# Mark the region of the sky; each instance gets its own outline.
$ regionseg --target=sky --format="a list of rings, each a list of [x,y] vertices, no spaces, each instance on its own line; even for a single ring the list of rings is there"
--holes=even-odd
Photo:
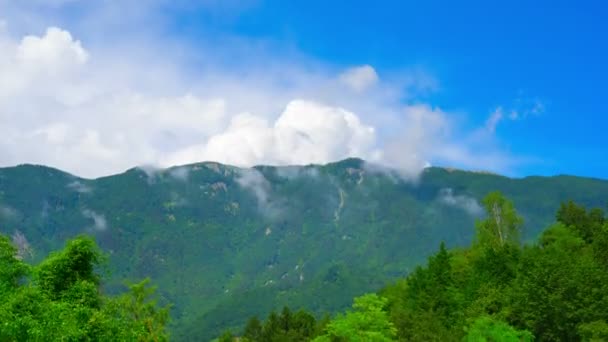
[[[513,176],[570,174],[608,179],[607,108],[608,6],[599,1],[382,1],[142,0],[0,0],[0,167],[28,163],[50,165],[84,177],[97,177],[121,172],[136,165],[170,166],[211,160],[240,166],[324,163],[357,156],[398,170],[404,177],[414,178],[428,165],[487,171]]]

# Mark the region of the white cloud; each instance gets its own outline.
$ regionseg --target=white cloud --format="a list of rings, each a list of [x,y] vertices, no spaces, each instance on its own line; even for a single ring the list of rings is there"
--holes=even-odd
[[[528,99],[530,98],[523,98],[519,97],[521,98],[516,99],[514,107],[511,111],[509,117],[511,120],[515,120],[524,119],[529,116],[535,116],[540,115],[544,113],[546,109],[546,104],[538,98]]]
[[[498,124],[503,118],[503,116],[504,116],[502,107],[497,107],[490,115],[486,121],[485,127],[488,132],[493,133],[494,133]]]
[[[43,68],[48,72],[61,72],[64,68],[68,68],[77,65],[81,65],[87,62],[89,56],[87,51],[83,49],[80,42],[73,39],[70,33],[64,30],[54,27],[49,27],[43,37],[29,35],[23,38],[17,48],[16,56],[17,62],[27,65],[30,68]]]
[[[503,106],[499,106],[487,117],[485,128],[490,133],[494,133],[499,123],[504,120],[509,120],[514,121],[524,119],[530,116],[535,116],[543,114],[545,111],[546,107],[545,103],[538,99],[527,99],[518,98],[515,101],[513,106],[506,110]]]
[[[100,214],[88,209],[84,209],[81,213],[85,217],[93,220],[93,224],[92,228],[95,230],[100,231],[105,231],[108,227],[106,219],[104,215]]]
[[[469,214],[473,216],[479,216],[483,214],[483,209],[475,198],[469,196],[463,195],[454,195],[453,189],[449,188],[445,188],[440,190],[439,197],[439,201],[447,205],[459,208],[465,211]]]
[[[236,179],[237,183],[242,187],[246,189],[251,190],[261,205],[265,205],[268,203],[269,199],[270,183],[266,179],[261,172],[260,172],[255,169],[251,168],[249,169],[242,169],[240,170]]]
[[[352,156],[366,158],[374,156],[373,148],[376,140],[374,128],[363,124],[356,115],[342,108],[326,106],[312,101],[296,100],[290,102],[275,122],[271,124],[265,119],[248,113],[236,115],[224,132],[211,136],[205,144],[189,147],[174,154],[164,164],[181,164],[197,160],[211,160],[233,165],[248,166],[262,163],[283,165],[309,163],[325,163]]]
[[[389,166],[396,169],[403,176],[407,178],[415,178],[423,169],[429,165],[430,159],[434,157],[437,149],[444,144],[449,144],[449,122],[446,115],[441,109],[435,108],[425,105],[413,105],[404,108],[402,120],[398,126],[397,136],[387,141],[380,156],[370,159]]]
[[[340,81],[347,86],[356,92],[360,92],[364,91],[377,84],[379,80],[379,78],[375,70],[372,66],[368,65],[362,65],[364,66],[355,67],[347,70],[339,76]]]
[[[75,180],[67,185],[67,187],[79,193],[85,194],[92,193],[93,189],[89,186],[77,180]]]
[[[295,164],[324,163],[348,157],[359,157],[399,169],[402,176],[415,177],[427,163],[440,164],[447,162],[464,167],[478,164],[477,146],[496,145],[495,141],[472,142],[452,132],[454,127],[449,113],[425,104],[407,105],[419,88],[436,88],[435,80],[419,70],[410,74],[380,79],[372,66],[365,65],[341,71],[305,57],[280,55],[277,48],[238,38],[227,39],[225,45],[216,41],[177,42],[156,31],[149,34],[134,29],[161,15],[151,13],[161,4],[168,6],[169,2],[154,0],[155,5],[142,5],[138,2],[118,7],[116,0],[93,6],[74,23],[58,15],[46,17],[46,11],[24,11],[33,7],[0,1],[9,9],[5,13],[16,25],[0,32],[0,165],[7,166],[22,163],[35,163],[53,166],[86,177],[96,177],[121,172],[136,165],[162,167],[209,160],[244,166],[259,164]],[[496,147],[489,155],[501,162],[485,166],[497,171],[511,158]],[[134,17],[110,15],[118,9],[131,13],[139,8],[143,14]],[[55,20],[75,29],[38,26]]]
[[[271,185],[261,172],[260,172],[254,168],[250,168],[246,169],[240,169],[237,174],[236,181],[239,186],[251,192],[255,197],[257,201],[259,211],[269,219],[275,219],[282,213],[282,209],[280,201],[273,201],[271,198]]]
[[[187,181],[189,177],[190,171],[187,167],[177,167],[170,170],[169,175],[177,180],[183,181]]]

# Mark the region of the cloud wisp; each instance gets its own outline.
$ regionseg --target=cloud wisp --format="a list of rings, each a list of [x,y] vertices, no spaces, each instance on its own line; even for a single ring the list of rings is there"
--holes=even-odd
[[[89,209],[83,209],[81,213],[84,217],[92,220],[93,222],[92,228],[96,231],[103,231],[107,230],[108,226],[105,216]]]
[[[254,168],[239,169],[235,179],[240,187],[250,192],[255,196],[258,206],[258,210],[267,218],[271,220],[277,219],[282,214],[283,210],[281,205],[281,201],[279,201],[272,199],[272,189],[270,183],[261,172]]]
[[[440,190],[438,199],[442,203],[446,205],[462,209],[463,210],[472,216],[477,217],[481,216],[483,213],[483,209],[476,199],[472,197],[465,195],[454,195],[453,189],[449,188],[445,188]]]
[[[485,129],[490,133],[494,133],[499,123],[505,120],[513,121],[522,120],[530,116],[535,116],[542,115],[546,109],[546,104],[538,98],[530,99],[526,99],[519,97],[514,102],[513,106],[508,108],[501,106],[496,107],[494,111],[492,111],[486,121]]]
[[[8,206],[0,205],[0,218],[7,220],[14,220],[18,218],[20,213],[16,210]]]
[[[74,181],[67,184],[67,188],[71,189],[79,193],[84,194],[88,194],[93,192],[93,191],[92,187],[77,180]]]

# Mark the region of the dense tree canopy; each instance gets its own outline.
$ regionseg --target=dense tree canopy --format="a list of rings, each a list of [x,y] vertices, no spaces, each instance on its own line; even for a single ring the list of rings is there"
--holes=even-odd
[[[17,256],[17,249],[6,236],[0,235],[0,326],[0,341],[49,341],[53,340],[72,341],[163,341],[169,339],[164,327],[168,319],[168,307],[160,308],[153,299],[154,289],[148,286],[148,280],[131,285],[128,293],[115,297],[103,296],[100,287],[101,279],[98,269],[104,257],[93,240],[87,237],[79,237],[69,241],[64,249],[53,253],[37,265],[28,265]]]
[[[219,341],[279,342],[284,341],[551,341],[602,341],[608,339],[608,220],[602,209],[588,209],[572,202],[564,203],[556,213],[556,222],[545,230],[535,243],[523,246],[519,239],[522,221],[511,202],[499,193],[491,193],[483,201],[487,216],[476,223],[477,235],[470,248],[449,249],[442,243],[424,266],[420,266],[404,278],[374,294],[368,294],[355,298],[352,309],[331,318],[316,319],[314,314],[301,310],[295,312],[286,307],[279,313],[272,311],[264,321],[253,316],[240,331],[226,332]],[[117,296],[103,295],[100,268],[106,258],[92,239],[83,236],[68,241],[64,249],[53,253],[36,265],[25,263],[7,236],[0,236],[0,341],[84,340],[89,341],[163,341],[169,339],[165,327],[169,318],[168,307],[159,307],[154,298],[154,288],[149,286],[149,280],[130,285],[128,293]],[[342,269],[337,267],[327,276],[338,277]]]
[[[410,275],[405,282],[390,286],[382,292],[389,298],[389,312],[397,327],[400,340],[423,341],[458,341],[463,339],[478,341],[515,341],[535,339],[541,341],[574,341],[603,336],[608,318],[608,266],[603,260],[600,246],[606,238],[606,220],[601,209],[588,210],[571,202],[563,205],[557,214],[557,223],[546,230],[534,245],[522,246],[518,239],[521,220],[510,202],[499,193],[490,193],[483,202],[486,209],[486,218],[478,222],[476,243],[470,248],[446,252],[442,245],[437,254],[429,259],[428,266],[420,268]]]

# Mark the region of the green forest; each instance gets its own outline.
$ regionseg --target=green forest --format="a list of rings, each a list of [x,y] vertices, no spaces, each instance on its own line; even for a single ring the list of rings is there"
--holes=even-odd
[[[171,303],[171,319],[166,327],[173,341],[209,341],[229,328],[237,333],[250,316],[265,317],[268,313],[286,306],[305,309],[320,318],[325,312],[341,312],[352,304],[352,298],[375,291],[410,274],[434,252],[443,240],[448,248],[468,246],[475,237],[474,223],[484,216],[481,200],[487,194],[498,189],[513,202],[518,212],[525,220],[520,228],[522,242],[538,241],[543,229],[555,221],[555,213],[561,203],[570,199],[587,207],[605,207],[608,181],[590,178],[567,176],[511,178],[498,175],[442,168],[427,168],[416,182],[404,181],[395,174],[360,159],[347,159],[324,165],[242,168],[207,162],[156,170],[132,169],[120,174],[96,179],[84,179],[46,166],[24,165],[0,169],[0,233],[10,236],[26,263],[37,265],[51,252],[63,248],[67,241],[83,234],[93,237],[106,256],[108,273],[104,275],[103,290],[107,296],[117,296],[128,291],[124,280],[135,281],[148,278],[159,288],[156,293],[160,304]]]
[[[278,313],[273,311],[263,321],[254,315],[238,330],[226,330],[217,340],[226,341],[470,341],[603,341],[608,339],[608,220],[603,210],[597,208],[589,209],[570,201],[561,205],[555,216],[556,223],[545,229],[538,240],[530,245],[521,242],[522,218],[508,199],[497,191],[487,195],[482,202],[486,215],[475,223],[475,238],[470,247],[448,249],[442,242],[437,252],[428,258],[426,265],[418,267],[405,278],[392,283],[376,293],[370,293],[354,298],[352,308],[336,315],[320,315],[301,309],[296,311],[286,306]],[[116,295],[104,294],[102,278],[108,273],[107,257],[90,237],[82,236],[70,240],[62,250],[54,252],[35,265],[23,262],[17,249],[6,236],[0,236],[0,337],[0,341],[164,341],[170,338],[166,328],[169,319],[170,305],[160,305],[148,279],[128,286],[128,292]]]
[[[486,217],[476,223],[476,238],[470,247],[448,250],[442,242],[439,250],[407,277],[392,284],[379,291],[355,298],[351,309],[330,319],[327,315],[318,320],[310,313],[302,310],[295,312],[286,307],[278,314],[274,311],[262,322],[256,317],[250,318],[241,332],[226,331],[218,340],[223,342],[236,340],[268,342],[277,341],[504,341],[608,341],[608,220],[601,209],[596,208],[589,210],[572,202],[562,204],[556,215],[556,223],[545,230],[538,241],[532,244],[521,245],[520,230],[523,222],[510,201],[497,191],[485,197],[483,201]]]
[[[18,250],[6,236],[0,235],[0,327],[0,341],[166,341],[168,337],[165,327],[169,316],[169,307],[161,307],[156,304],[153,287],[149,286],[147,279],[135,284],[130,284],[128,292],[118,296],[104,296],[100,288],[104,255],[90,237],[80,237],[69,241],[63,250],[51,254],[38,265],[25,264],[18,256]]]

